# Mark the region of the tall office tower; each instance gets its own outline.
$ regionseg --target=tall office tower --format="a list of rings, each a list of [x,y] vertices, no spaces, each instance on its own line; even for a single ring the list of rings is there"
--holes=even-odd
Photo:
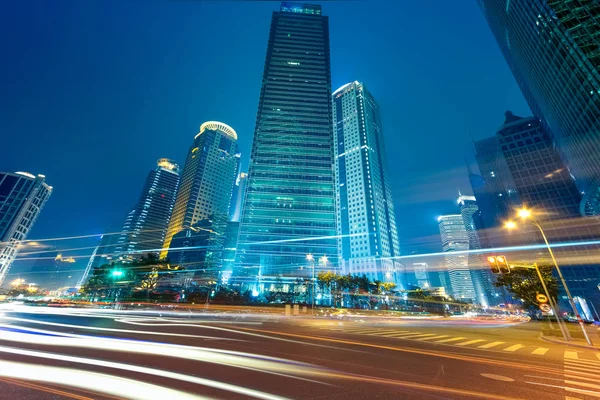
[[[414,263],[412,264],[416,282],[416,285],[420,288],[427,288],[431,286],[431,284],[428,273],[428,263]]]
[[[118,254],[130,257],[140,257],[149,252],[158,255],[163,244],[173,209],[179,183],[179,166],[171,160],[164,158],[157,160],[157,167],[149,172],[140,197],[136,206],[128,215],[126,219],[114,250]]]
[[[581,196],[570,173],[561,159],[549,133],[540,120],[534,117],[523,118],[514,115],[507,110],[505,122],[497,131],[497,136],[502,152],[512,176],[516,189],[523,204],[543,210],[554,218],[571,218],[579,216],[579,207]]]
[[[233,189],[239,167],[240,157],[237,142],[237,134],[231,127],[221,122],[211,121],[202,124],[188,152],[176,198],[175,204],[164,242],[161,257],[166,257],[173,236],[184,229],[188,229],[200,221],[219,214],[228,216]]]
[[[35,176],[25,172],[10,173],[6,172],[0,172],[0,284],[1,286],[18,252],[18,244],[25,239],[44,205],[53,191],[52,187],[46,184],[44,175]]]
[[[507,112],[505,123],[496,132],[502,152],[515,183],[515,187],[523,204],[537,212],[536,218],[542,222],[547,237],[552,243],[569,242],[584,242],[597,239],[598,231],[595,220],[578,218],[580,214],[581,195],[565,164],[562,160],[546,127],[540,120],[534,117],[522,118]],[[597,262],[598,247],[588,245],[555,249],[560,264],[567,267],[562,270],[568,283],[581,297],[592,299],[600,306],[600,293],[596,287],[600,269]],[[528,233],[516,236],[521,242],[525,241],[543,243],[538,231],[534,229]]]
[[[598,50],[600,43],[600,4],[596,1],[562,0],[478,0],[484,15],[534,115],[547,123],[578,184],[580,190],[586,193],[579,210],[591,214],[598,214],[600,207],[599,179],[600,175],[600,54]]]
[[[488,306],[493,302],[495,292],[491,273],[481,254],[470,253],[468,256],[468,264],[471,275],[476,297],[476,302],[484,306]],[[477,199],[473,196],[467,196],[459,194],[457,201],[465,228],[466,229],[469,243],[469,250],[476,250],[482,248],[477,227],[482,226],[481,219],[481,213],[478,206]]]
[[[387,171],[387,165],[381,119],[378,106],[370,92],[360,82],[353,82],[345,85],[333,93],[334,137],[335,141],[336,199],[338,212],[337,221],[339,261],[344,272],[359,275],[366,274],[371,280],[392,281],[396,274],[396,263],[393,258],[400,255],[394,208]]]
[[[328,17],[321,15],[321,6],[283,2],[280,11],[273,13],[262,84],[253,145],[250,160],[248,184],[240,224],[237,260],[239,274],[255,276],[294,276],[307,274],[307,254],[313,254],[316,259],[324,260],[318,265],[328,269],[337,267],[337,248],[332,133],[330,57]]]
[[[248,179],[248,174],[245,172],[239,172],[236,180],[231,202],[230,211],[230,220],[232,221],[239,222],[241,217],[242,209],[243,205],[244,197],[246,191]]]
[[[452,252],[459,252],[469,250],[469,236],[465,226],[462,214],[442,215],[438,219],[443,251],[449,253],[445,255],[446,265],[450,281],[450,291],[457,300],[474,301],[476,300],[475,290],[468,263],[469,259],[468,254],[452,254]]]

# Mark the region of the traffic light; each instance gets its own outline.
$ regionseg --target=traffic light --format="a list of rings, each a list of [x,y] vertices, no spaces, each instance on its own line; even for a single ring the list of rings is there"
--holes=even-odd
[[[506,274],[510,273],[510,267],[508,264],[506,257],[502,256],[497,256],[496,259],[497,265],[501,274]]]
[[[487,259],[489,265],[493,274],[498,274],[501,272],[500,271],[497,260],[495,256],[488,256]]]

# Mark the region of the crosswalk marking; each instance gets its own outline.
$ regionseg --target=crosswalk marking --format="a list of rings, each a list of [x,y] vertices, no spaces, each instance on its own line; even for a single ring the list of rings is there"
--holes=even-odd
[[[464,342],[458,343],[455,345],[460,346],[464,346],[476,343],[482,342],[486,341],[482,339],[474,339],[476,340],[471,340]]]
[[[500,345],[500,344],[504,344],[506,342],[493,342],[483,345],[477,347],[480,348],[486,349],[494,347]]]
[[[382,335],[380,336],[387,337],[399,337],[408,336],[416,334],[420,334],[422,332],[413,332],[401,331],[397,333],[387,334]]]
[[[577,352],[571,351],[565,351],[564,354],[564,358],[567,359],[579,359]]]
[[[502,350],[504,351],[513,352],[520,349],[526,347],[520,344],[516,344],[516,345],[511,346],[504,349]]]
[[[377,330],[372,330],[358,329],[353,329],[351,330],[347,330],[343,331],[346,333],[359,334],[365,334],[379,332],[381,331]]]
[[[419,339],[418,340],[424,341],[428,340],[432,340],[437,339],[448,337],[450,335],[438,335],[440,336],[435,336]]]
[[[436,336],[433,334],[421,334],[417,335],[408,335],[400,337],[400,338],[407,339],[411,339],[424,337],[431,336]]]
[[[577,385],[588,388],[596,389],[600,390],[600,385],[582,382],[568,380],[564,380],[566,384]]]
[[[550,350],[547,348],[541,348],[541,347],[536,349],[530,354],[539,355],[546,355],[544,354]]]
[[[600,374],[600,369],[593,368],[586,366],[581,366],[565,365],[564,367],[566,371],[569,371],[574,373],[587,374],[592,374],[596,375]]]
[[[465,339],[465,337],[454,337],[456,338],[451,338],[437,341],[434,343],[445,343]]]
[[[566,371],[572,373],[565,373],[564,376],[565,377],[574,379],[585,380],[597,383],[598,382],[598,378],[596,374],[592,374],[594,375],[590,377],[585,377],[581,376],[578,372],[574,371]],[[576,374],[578,375],[573,375]]]
[[[410,332],[408,331],[389,330],[382,330],[384,331],[380,331],[377,333],[370,333],[367,335],[374,335],[383,336]]]
[[[596,357],[600,360],[600,353],[595,353]]]
[[[600,363],[590,360],[584,360],[578,359],[576,360],[566,360],[564,361],[570,364],[570,365],[590,367],[596,367],[600,368]]]

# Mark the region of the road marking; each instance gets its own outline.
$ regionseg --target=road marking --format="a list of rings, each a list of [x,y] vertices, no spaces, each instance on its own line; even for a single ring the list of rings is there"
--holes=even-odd
[[[596,357],[600,360],[600,353],[595,353]]]
[[[455,345],[460,346],[464,346],[476,343],[482,342],[486,341],[482,339],[477,339],[475,340],[471,340],[464,342],[458,343]]]
[[[506,342],[493,342],[483,345],[477,347],[480,348],[486,349],[494,347],[500,345],[500,344],[504,344]]]
[[[571,359],[578,360],[579,358],[577,352],[571,351],[565,351],[564,354],[564,358],[567,359]]]
[[[401,331],[397,333],[386,334],[380,335],[383,337],[397,337],[408,336],[416,334],[420,334],[422,332],[413,332],[405,331]],[[401,333],[401,332],[405,332],[406,333]]]
[[[487,378],[495,380],[508,382],[512,382],[515,380],[512,378],[500,375],[493,374],[481,373],[480,375]]]
[[[358,330],[354,329],[355,330],[350,330],[342,331],[346,333],[357,334],[366,334],[371,333],[380,332],[380,330],[368,330],[362,329]]]
[[[523,376],[528,377],[541,379],[550,380],[559,381],[563,382],[565,380],[561,378],[551,378],[543,376],[525,375]]]
[[[585,380],[597,383],[599,381],[598,380],[597,376],[591,377],[584,377],[578,374],[578,372],[574,371],[565,371],[567,372],[571,372],[571,374],[566,373],[565,372],[564,377],[566,377],[574,379]]]
[[[584,399],[572,397],[568,396],[565,396],[565,400],[582,400]]]
[[[567,384],[574,385],[578,385],[587,388],[596,389],[600,391],[600,385],[588,383],[581,382],[575,381],[568,380],[570,381],[565,380],[566,385]],[[599,392],[599,396],[600,398],[600,394]]]
[[[565,364],[565,367],[564,365],[565,370],[570,370],[577,373],[577,372],[582,373],[596,373],[600,374],[600,368],[594,368],[587,366],[574,366],[571,364]]]
[[[376,333],[369,333],[366,335],[375,335],[382,336],[392,334],[396,334],[404,332],[408,332],[410,331],[406,331],[388,330],[381,330],[383,331],[379,331]]]
[[[427,340],[431,340],[443,338],[450,336],[448,335],[440,335],[438,336],[434,336],[420,339],[418,339],[423,341]]]
[[[546,354],[549,350],[548,348],[541,348],[541,347],[536,349],[530,354],[538,355],[542,355],[542,356]]]
[[[420,334],[416,335],[408,335],[400,337],[400,338],[405,339],[412,339],[424,337],[431,336],[435,336],[435,334]]]
[[[596,362],[597,361],[587,360],[578,359],[576,360],[564,360],[565,362],[570,364],[571,365],[587,366],[596,367],[600,367],[600,363]]]
[[[520,349],[526,347],[520,344],[516,344],[516,345],[511,346],[504,349],[502,350],[504,351],[513,352]]]
[[[434,343],[443,343],[465,339],[465,337],[456,337],[454,338],[446,339],[437,341]]]

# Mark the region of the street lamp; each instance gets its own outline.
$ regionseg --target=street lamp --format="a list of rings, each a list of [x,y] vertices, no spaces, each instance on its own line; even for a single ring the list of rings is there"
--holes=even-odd
[[[531,210],[524,208],[517,210],[517,215],[525,222],[527,222],[534,226],[538,229],[542,236],[557,272],[566,292],[570,304],[577,319],[584,336],[588,344],[592,346],[593,344],[586,331],[582,320],[563,275],[559,266],[543,229],[539,223],[533,218],[533,214]],[[505,224],[505,228],[512,229],[517,227],[516,222],[510,221]]]
[[[315,300],[315,273],[314,256],[310,253],[306,255],[306,259],[309,263],[312,268],[312,312],[314,316]]]

